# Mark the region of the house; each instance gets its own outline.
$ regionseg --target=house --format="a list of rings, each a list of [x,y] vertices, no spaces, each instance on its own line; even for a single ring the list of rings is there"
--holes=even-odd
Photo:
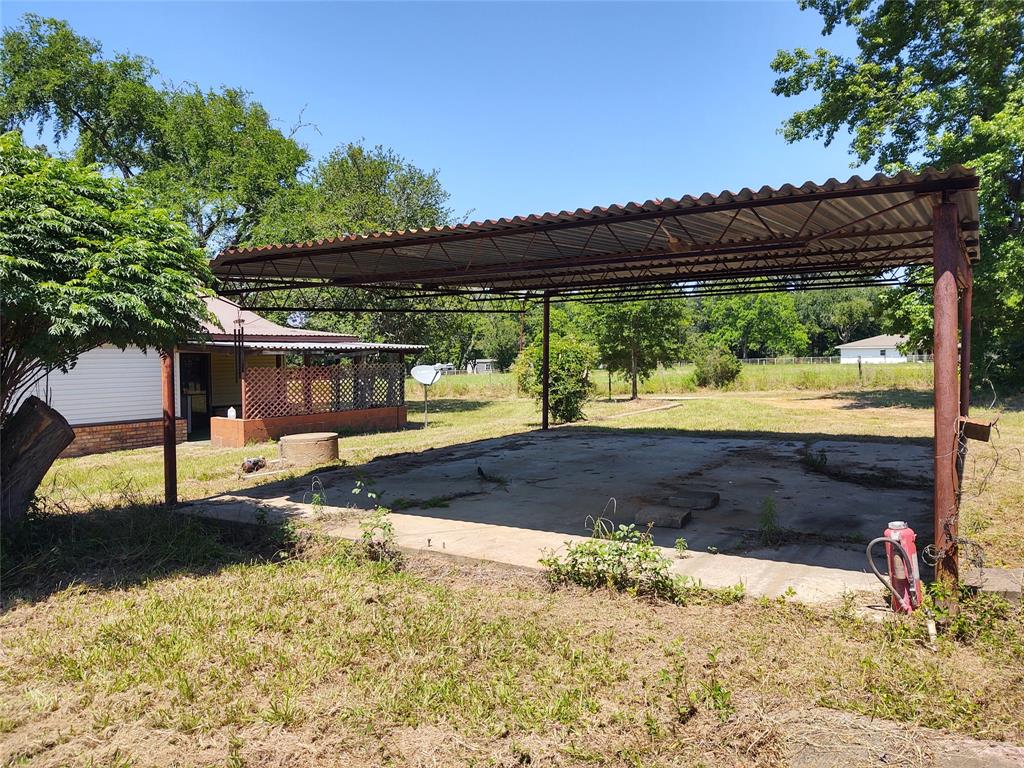
[[[498,371],[496,359],[479,359],[471,361],[467,364],[466,372],[472,374],[478,374],[493,373]]]
[[[908,357],[899,351],[899,347],[907,342],[907,337],[900,335],[879,335],[846,343],[836,346],[840,353],[840,363],[856,364],[858,360],[864,363],[899,363],[908,361]]]
[[[396,429],[405,425],[404,383],[405,373],[404,354],[421,352],[422,345],[366,343],[356,337],[278,325],[221,297],[210,297],[205,302],[220,324],[205,323],[206,338],[178,346],[174,352],[175,390],[177,394],[177,440],[208,439],[217,447],[240,447],[297,432]],[[61,456],[73,456],[157,445],[162,441],[161,363],[157,351],[105,346],[84,353],[69,373],[54,373],[39,383],[33,392],[63,415],[75,430],[75,439]]]

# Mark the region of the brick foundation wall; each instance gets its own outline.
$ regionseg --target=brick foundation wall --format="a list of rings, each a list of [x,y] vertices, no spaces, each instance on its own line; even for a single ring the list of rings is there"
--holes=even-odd
[[[161,445],[163,440],[163,423],[161,419],[99,424],[77,425],[73,426],[75,437],[73,441],[61,454],[62,458]],[[187,423],[185,418],[177,418],[176,423],[176,443],[183,443],[187,438]]]
[[[401,429],[406,425],[406,406],[365,409],[279,417],[264,419],[230,419],[223,417],[211,417],[211,444],[215,447],[243,447],[248,444],[265,442],[289,434],[315,432],[344,431],[383,431]]]

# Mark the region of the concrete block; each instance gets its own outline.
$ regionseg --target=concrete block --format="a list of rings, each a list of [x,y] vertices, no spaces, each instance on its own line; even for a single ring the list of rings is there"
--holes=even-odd
[[[338,460],[338,434],[331,432],[317,432],[282,436],[279,442],[281,458],[290,463],[297,466],[306,466],[316,464],[327,463]]]
[[[695,491],[682,489],[668,499],[668,505],[675,507],[690,510],[706,510],[717,506],[720,500],[720,494],[717,492],[703,491]]]
[[[963,583],[980,591],[998,595],[1015,605],[1020,605],[1022,600],[1022,584],[1024,584],[1024,568],[1002,569],[1004,568],[985,568],[981,570],[974,568],[967,569],[962,575]]]
[[[655,527],[672,528],[681,528],[691,520],[692,514],[689,510],[684,511],[677,509],[651,509],[641,512],[637,512],[634,516],[634,523],[639,527],[645,527],[652,523]]]

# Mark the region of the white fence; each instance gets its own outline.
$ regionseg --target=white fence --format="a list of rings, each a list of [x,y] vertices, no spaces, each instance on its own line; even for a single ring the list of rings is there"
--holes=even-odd
[[[821,357],[787,357],[765,358],[750,358],[741,360],[742,363],[752,365],[802,364],[838,364],[841,360],[840,356],[823,356]],[[933,355],[929,354],[916,354],[914,355],[906,355],[906,362],[933,362]]]

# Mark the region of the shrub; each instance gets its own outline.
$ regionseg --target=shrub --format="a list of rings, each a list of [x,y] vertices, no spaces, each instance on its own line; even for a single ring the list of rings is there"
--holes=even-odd
[[[549,402],[550,414],[555,421],[565,423],[583,419],[583,406],[591,396],[593,387],[589,374],[596,361],[596,350],[590,345],[571,337],[558,337],[550,339],[550,373]],[[514,371],[520,390],[539,400],[542,395],[542,348],[538,343],[524,350],[516,360]]]
[[[709,599],[724,604],[730,604],[742,599],[745,593],[742,585],[721,589],[706,589],[698,582],[684,575],[669,573],[670,562],[655,544],[649,530],[638,530],[635,525],[621,525],[614,529],[607,520],[599,519],[593,525],[591,539],[577,544],[567,544],[564,556],[551,555],[540,560],[547,569],[547,578],[552,585],[576,584],[590,589],[607,588],[626,592],[633,595],[658,599],[683,604],[696,597]]]
[[[743,365],[732,352],[724,348],[716,347],[701,351],[694,358],[695,368],[694,375],[697,386],[721,388],[733,383],[739,376]]]

